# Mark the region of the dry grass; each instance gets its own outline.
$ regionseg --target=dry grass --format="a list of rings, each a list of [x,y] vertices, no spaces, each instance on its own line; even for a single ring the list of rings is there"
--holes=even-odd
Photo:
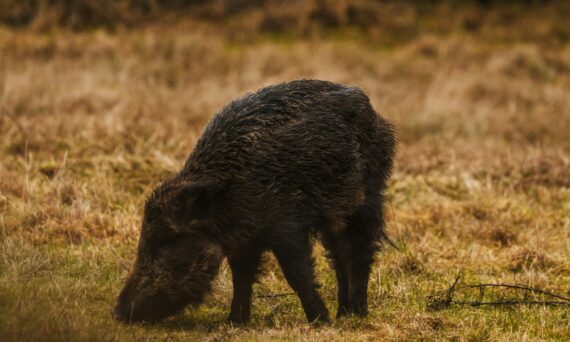
[[[570,296],[570,96],[570,50],[567,45],[518,38],[516,25],[510,40],[490,41],[487,35],[453,33],[422,35],[388,46],[331,34],[300,39],[259,35],[245,41],[202,23],[189,21],[166,27],[162,25],[108,33],[98,30],[79,33],[60,31],[48,33],[0,28],[0,48],[3,67],[0,124],[0,340],[208,339],[394,340],[445,339],[474,340],[565,340],[570,334],[568,309],[551,307],[455,308],[435,312],[426,310],[425,295],[448,287],[459,272],[472,281],[523,283]],[[306,325],[296,297],[269,295],[290,292],[271,258],[261,284],[257,285],[252,327],[238,328],[221,322],[227,313],[231,291],[228,268],[223,268],[211,298],[199,311],[191,310],[160,325],[126,327],[113,323],[109,311],[133,258],[143,200],[150,189],[181,166],[208,119],[226,102],[239,95],[268,84],[298,78],[318,78],[359,85],[369,94],[376,108],[397,124],[401,142],[390,194],[389,231],[401,250],[387,249],[379,256],[370,288],[371,316],[367,320],[343,319],[329,327],[313,328]],[[334,276],[321,256],[318,265],[323,295],[332,310],[335,301]]]

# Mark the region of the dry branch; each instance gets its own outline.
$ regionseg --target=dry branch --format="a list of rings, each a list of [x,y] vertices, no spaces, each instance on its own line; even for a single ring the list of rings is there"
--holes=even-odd
[[[439,310],[450,307],[451,305],[468,306],[476,307],[481,306],[527,305],[564,306],[570,306],[570,298],[547,291],[523,285],[500,283],[461,284],[462,277],[458,276],[450,287],[446,290],[429,295],[426,299],[428,309],[433,310]],[[485,288],[499,288],[520,291],[524,291],[525,299],[512,298],[501,300],[484,301],[485,293]],[[479,289],[479,299],[472,301],[467,301],[455,300],[454,297],[459,289]],[[546,297],[558,299],[559,300],[529,300],[525,298],[530,293],[542,295]]]

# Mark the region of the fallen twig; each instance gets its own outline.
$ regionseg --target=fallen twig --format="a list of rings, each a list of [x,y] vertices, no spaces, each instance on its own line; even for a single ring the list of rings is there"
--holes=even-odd
[[[544,290],[517,284],[489,283],[472,284],[460,285],[461,276],[458,276],[449,289],[429,295],[426,299],[428,309],[435,310],[440,310],[453,305],[478,307],[479,306],[526,305],[564,306],[570,306],[570,298]],[[534,293],[560,300],[544,300],[510,299],[503,300],[483,301],[485,294],[484,290],[489,287],[494,288],[499,288],[521,290],[525,292],[525,295],[529,293]],[[479,288],[479,298],[475,301],[464,301],[454,300],[454,296],[457,290],[462,289],[471,289],[474,288]]]
[[[442,309],[451,305],[456,285],[460,282],[461,276],[457,276],[454,282],[449,289],[437,293],[432,295],[429,295],[426,299],[428,308],[434,310],[438,310]]]
[[[570,302],[554,301],[516,301],[498,301],[490,302],[468,301],[453,301],[452,304],[457,305],[461,305],[472,306],[474,307],[487,305],[491,306],[498,305],[496,306],[505,305],[518,305],[522,304],[527,305],[536,305],[559,306],[570,306]]]
[[[514,284],[501,283],[497,284],[489,283],[483,283],[475,285],[462,285],[461,288],[470,288],[493,287],[500,287],[525,290],[532,292],[546,295],[552,297],[563,300],[563,301],[570,302],[570,298],[565,297],[557,294],[542,290],[522,285]]]

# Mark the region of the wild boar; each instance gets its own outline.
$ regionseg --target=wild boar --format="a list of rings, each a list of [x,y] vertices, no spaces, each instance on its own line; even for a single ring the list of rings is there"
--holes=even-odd
[[[266,250],[274,253],[288,283],[299,297],[308,321],[329,321],[329,313],[319,293],[315,275],[311,241],[314,236],[321,240],[333,264],[338,284],[338,316],[349,314],[366,315],[369,275],[375,254],[386,237],[383,212],[385,191],[392,167],[396,141],[393,126],[374,111],[367,96],[358,88],[317,80],[299,80],[267,87],[233,101],[216,114],[207,126],[181,171],[155,189],[146,202],[136,261],[118,300],[114,313],[116,319],[125,322],[154,322],[174,314],[190,304],[199,305],[209,291],[225,257],[232,271],[233,295],[229,320],[238,323],[249,322],[253,285],[260,270],[261,256]]]

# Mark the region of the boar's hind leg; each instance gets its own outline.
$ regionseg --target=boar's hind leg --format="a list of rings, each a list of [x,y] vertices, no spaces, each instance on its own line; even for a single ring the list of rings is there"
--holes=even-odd
[[[308,235],[304,234],[300,234],[293,239],[285,239],[280,241],[279,245],[274,247],[273,251],[288,283],[300,298],[304,311],[309,322],[329,322],[330,320],[327,308],[324,303],[317,290],[318,286],[315,279],[314,266],[314,261],[312,255],[312,247]]]
[[[339,239],[338,237],[327,231],[323,231],[323,237],[322,241],[328,253],[327,256],[332,261],[336,276],[338,293],[338,301],[337,318],[338,318],[350,312],[349,289],[349,277],[348,272],[349,268],[349,250],[350,246],[343,239]]]
[[[244,255],[237,257],[229,257],[228,260],[232,273],[233,291],[233,296],[230,314],[228,318],[231,322],[238,323],[247,323],[250,319],[250,315],[252,296],[252,286],[259,271],[259,267],[261,262],[261,258],[262,250],[254,249],[249,251]]]
[[[382,211],[381,213],[380,199],[372,204],[368,204],[364,205],[354,214],[347,219],[347,225],[343,243],[346,242],[350,245],[349,290],[349,298],[350,304],[349,311],[357,315],[364,316],[368,314],[367,293],[370,273],[372,264],[374,259],[374,255],[379,248],[379,242],[382,236],[383,226]]]

